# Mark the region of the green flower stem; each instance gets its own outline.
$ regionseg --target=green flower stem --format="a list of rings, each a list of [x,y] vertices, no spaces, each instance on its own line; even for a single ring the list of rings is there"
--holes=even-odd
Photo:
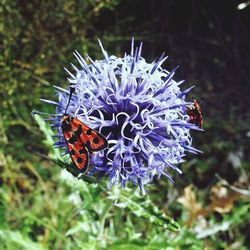
[[[133,190],[128,188],[124,189],[116,188],[115,187],[111,190],[107,190],[106,186],[100,182],[97,181],[94,177],[83,174],[79,174],[80,172],[70,164],[64,162],[56,159],[52,159],[45,156],[45,157],[58,165],[62,168],[66,168],[69,172],[80,180],[87,182],[91,184],[95,183],[106,193],[108,194],[108,198],[110,201],[106,205],[102,213],[100,218],[101,226],[101,230],[100,235],[103,236],[104,225],[109,211],[113,205],[120,207],[128,208],[132,213],[138,217],[144,218],[148,220],[155,225],[160,226],[171,231],[176,232],[180,231],[180,227],[178,223],[164,213],[155,206],[153,204],[147,197],[143,196]],[[113,204],[114,200],[116,202]]]
[[[104,234],[105,222],[109,214],[110,209],[113,207],[113,202],[109,200],[108,200],[100,216],[100,238],[103,238],[104,236]]]

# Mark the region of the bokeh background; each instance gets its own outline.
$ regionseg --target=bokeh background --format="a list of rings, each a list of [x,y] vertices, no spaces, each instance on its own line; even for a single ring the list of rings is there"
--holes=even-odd
[[[21,0],[13,1],[2,0],[0,4],[0,175],[0,249],[178,249],[250,249],[250,215],[249,211],[250,191],[249,153],[250,147],[250,113],[249,109],[250,83],[250,8],[246,1],[226,0],[196,0],[81,0],[33,1]],[[87,53],[97,60],[102,58],[97,39],[101,39],[107,52],[118,56],[129,50],[131,38],[144,43],[142,56],[151,62],[164,51],[170,57],[163,66],[169,70],[180,64],[175,80],[186,80],[186,86],[197,85],[191,94],[198,99],[203,98],[204,132],[195,132],[193,144],[204,152],[199,156],[188,155],[186,162],[181,165],[184,175],[174,176],[175,184],[171,184],[167,179],[155,180],[153,184],[148,186],[147,197],[159,210],[173,218],[181,225],[180,232],[171,232],[165,228],[154,225],[150,221],[137,216],[124,203],[119,207],[115,206],[110,194],[102,190],[98,185],[76,180],[53,163],[36,154],[56,154],[52,147],[50,130],[43,124],[39,126],[31,116],[31,111],[55,112],[52,108],[39,102],[39,98],[55,99],[52,85],[67,87],[67,74],[62,67],[70,68],[70,62],[77,63],[72,52],[77,49],[83,56]]]

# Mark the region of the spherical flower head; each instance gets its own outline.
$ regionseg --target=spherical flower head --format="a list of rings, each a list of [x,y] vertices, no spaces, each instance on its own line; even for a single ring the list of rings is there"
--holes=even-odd
[[[181,82],[176,82],[173,78],[176,69],[169,71],[160,67],[167,57],[163,56],[151,63],[147,63],[141,55],[142,43],[138,48],[134,48],[134,42],[132,38],[130,54],[126,54],[122,57],[109,56],[99,41],[104,56],[103,60],[93,60],[87,56],[88,64],[78,52],[74,53],[80,64],[80,69],[73,65],[76,74],[69,72],[69,85],[75,88],[75,93],[72,97],[67,110],[68,115],[76,117],[88,126],[100,132],[108,140],[108,147],[104,150],[91,155],[90,170],[87,174],[101,173],[108,176],[111,185],[120,183],[124,186],[129,180],[143,190],[143,186],[157,176],[166,176],[173,181],[169,174],[171,169],[181,174],[181,170],[175,166],[182,162],[187,150],[195,154],[199,151],[191,147],[192,139],[189,129],[198,129],[195,125],[190,123],[186,110],[186,106],[191,103],[185,102],[185,97],[192,87],[181,92],[180,88]],[[53,121],[53,125],[58,128],[58,136],[59,140],[55,146],[63,147],[68,154],[66,143],[63,137],[61,126],[61,120],[69,100],[69,91],[56,87],[59,98],[58,102],[48,102],[56,105],[56,115]]]

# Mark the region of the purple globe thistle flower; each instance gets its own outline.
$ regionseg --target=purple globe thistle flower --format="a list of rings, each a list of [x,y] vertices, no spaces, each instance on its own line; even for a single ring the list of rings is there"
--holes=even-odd
[[[163,54],[156,62],[148,63],[141,57],[142,45],[134,49],[134,42],[132,39],[131,52],[120,58],[115,56],[109,56],[99,41],[105,59],[95,61],[88,57],[89,65],[78,52],[73,53],[79,62],[80,68],[72,64],[75,71],[75,75],[67,70],[70,76],[69,81],[70,85],[76,89],[69,104],[67,113],[76,117],[91,128],[95,129],[107,138],[109,144],[108,148],[91,156],[89,175],[98,172],[109,176],[110,184],[120,183],[124,186],[129,180],[143,190],[143,185],[152,180],[156,174],[159,178],[162,174],[173,181],[169,174],[171,168],[181,174],[180,169],[175,165],[183,161],[186,151],[194,153],[200,152],[191,146],[192,140],[189,129],[198,129],[195,125],[190,123],[186,110],[186,106],[191,103],[185,101],[185,96],[193,87],[181,91],[179,86],[184,82],[177,82],[173,80],[176,68],[170,72],[160,67],[166,59]],[[69,91],[56,86],[58,97],[58,102],[42,100],[56,106],[56,114],[52,120],[53,125],[58,131],[58,141],[55,146],[64,148],[66,153],[68,153],[67,147],[63,137],[60,120],[64,113],[69,99]]]

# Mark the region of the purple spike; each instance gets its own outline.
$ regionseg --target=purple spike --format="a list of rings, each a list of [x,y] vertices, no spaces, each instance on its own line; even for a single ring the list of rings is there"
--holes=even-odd
[[[141,56],[142,49],[143,43],[141,42],[139,47],[137,56],[136,57],[136,61],[140,61],[139,60]]]
[[[178,66],[170,72],[167,77],[166,76],[163,80],[165,84],[164,86],[157,91],[154,95],[155,96],[156,96],[163,93],[167,88],[168,88],[173,76],[174,76],[175,72],[179,66]]]
[[[108,63],[109,59],[107,52],[105,51],[102,44],[100,40],[98,38],[99,45],[101,49],[105,59],[106,63]]]
[[[164,52],[156,62],[151,71],[150,70],[150,74],[153,74],[157,68],[161,66],[164,61],[168,58],[167,56],[164,58],[165,53]]]
[[[178,97],[181,98],[191,91],[195,86],[196,85],[194,85],[190,87],[179,94]]]
[[[55,105],[61,107],[59,103],[57,102],[45,99],[41,99],[40,97],[40,101],[50,104]]]
[[[90,61],[93,66],[97,71],[100,75],[101,71],[92,59],[92,58],[88,56],[89,61]]]
[[[132,37],[131,44],[131,51],[130,54],[132,58],[134,55],[134,37]]]

